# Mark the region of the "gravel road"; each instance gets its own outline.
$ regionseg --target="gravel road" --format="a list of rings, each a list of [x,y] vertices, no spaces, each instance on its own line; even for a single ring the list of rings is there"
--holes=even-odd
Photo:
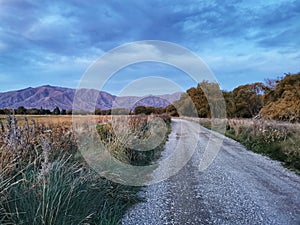
[[[282,167],[280,163],[246,150],[242,145],[228,138],[224,138],[222,146],[219,153],[209,168],[202,172],[199,171],[199,163],[210,137],[215,136],[212,132],[194,122],[176,119],[172,120],[172,130],[161,160],[165,159],[172,153],[174,146],[178,145],[180,140],[185,140],[185,135],[197,139],[197,145],[194,153],[186,165],[177,173],[168,179],[158,183],[145,187],[145,191],[141,193],[145,201],[134,206],[124,217],[122,224],[129,225],[191,224],[261,224],[265,225],[272,224],[279,224],[286,225],[291,224],[300,225],[300,177]],[[180,147],[189,149],[189,143],[185,143]]]

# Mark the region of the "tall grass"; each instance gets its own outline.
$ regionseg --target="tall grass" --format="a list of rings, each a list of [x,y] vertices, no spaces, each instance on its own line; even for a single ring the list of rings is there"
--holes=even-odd
[[[5,192],[1,207],[1,224],[64,224],[118,224],[126,209],[139,199],[135,196],[137,190],[116,184],[100,177],[92,171],[79,167],[75,164],[66,166],[68,160],[58,160],[50,164],[49,172],[41,177],[39,168],[33,167],[26,169],[15,178],[18,183],[11,183]]]
[[[25,122],[19,125],[16,117],[8,116],[5,124],[0,121],[0,220],[0,224],[50,224],[119,224],[123,216],[130,206],[141,200],[137,195],[141,188],[121,185],[101,177],[87,166],[77,149],[76,137],[68,126],[60,124],[45,125],[36,123],[25,118]],[[106,122],[99,127],[99,136],[116,156],[122,158],[130,164],[132,161],[132,152],[115,139],[113,132]],[[145,126],[143,117],[137,118],[131,123],[138,134],[146,132],[139,130]],[[149,163],[156,158],[149,157],[145,160]]]
[[[241,143],[248,149],[253,151],[267,156],[273,159],[281,161],[288,168],[300,174],[300,124],[284,123],[285,122],[272,121],[260,119],[229,119],[227,122],[225,135]],[[197,118],[196,120],[202,125],[207,128],[211,129],[211,120],[204,118]],[[218,131],[217,126],[215,131]]]
[[[249,149],[255,152],[268,156],[273,159],[278,160],[283,162],[285,166],[299,173],[300,169],[300,128],[299,124],[294,124],[263,120],[242,120],[232,119],[228,121],[226,135],[240,142],[244,145]]]
[[[162,115],[150,116],[142,115],[128,116],[123,116],[117,117],[114,122],[117,126],[112,125],[112,123],[107,123],[96,126],[101,139],[109,150],[111,154],[119,160],[123,162],[138,166],[143,166],[148,165],[154,162],[159,158],[164,147],[165,142],[167,141],[167,137],[171,129],[171,118],[163,113]],[[154,119],[158,118],[158,117],[162,120],[166,127],[154,126],[149,126]],[[150,145],[156,145],[152,142],[160,142],[156,147],[148,151],[140,151],[139,148],[146,148]],[[123,132],[118,132],[116,137],[116,130],[121,131]],[[131,133],[125,132],[129,130],[128,129],[133,132]],[[153,135],[152,139],[148,138]],[[122,121],[127,121],[124,123],[120,122]],[[134,142],[138,140],[138,143],[134,143]],[[132,133],[135,134],[133,138]],[[129,147],[125,145],[128,143]]]

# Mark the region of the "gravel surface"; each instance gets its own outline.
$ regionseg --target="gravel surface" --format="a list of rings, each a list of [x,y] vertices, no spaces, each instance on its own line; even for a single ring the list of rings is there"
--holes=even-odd
[[[228,138],[224,138],[223,144],[219,153],[209,168],[202,172],[199,171],[199,163],[210,137],[214,136],[212,132],[193,122],[177,119],[172,121],[172,130],[161,160],[165,159],[173,152],[174,146],[180,145],[180,140],[189,140],[184,137],[187,133],[197,140],[196,150],[190,160],[178,173],[166,180],[146,187],[144,192],[140,193],[145,198],[145,202],[139,203],[129,210],[121,224],[128,225],[193,224],[261,224],[265,225],[272,224],[279,224],[286,225],[291,224],[300,225],[300,177],[282,167],[280,163],[246,150],[242,145]],[[179,146],[189,153],[191,147],[188,142]]]

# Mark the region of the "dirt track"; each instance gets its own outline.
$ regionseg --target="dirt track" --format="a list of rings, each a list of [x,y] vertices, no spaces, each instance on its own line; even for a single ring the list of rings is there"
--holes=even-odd
[[[197,145],[194,154],[188,162],[177,174],[162,182],[148,186],[143,194],[146,201],[138,204],[130,210],[124,218],[122,224],[138,225],[175,224],[252,224],[280,224],[284,225],[291,224],[300,225],[300,177],[282,167],[280,163],[246,150],[242,145],[228,138],[224,138],[222,147],[212,164],[203,172],[199,172],[199,164],[209,139],[214,136],[210,131],[193,122],[182,120],[173,120],[171,133],[162,160],[168,157],[172,152],[175,146],[180,145],[180,148],[189,152],[193,148],[189,144],[192,138],[196,139]]]

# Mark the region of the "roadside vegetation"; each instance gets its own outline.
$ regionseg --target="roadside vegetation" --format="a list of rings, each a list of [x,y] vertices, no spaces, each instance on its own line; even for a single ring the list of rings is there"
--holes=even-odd
[[[283,162],[286,167],[293,170],[299,174],[300,170],[300,125],[298,124],[283,123],[277,122],[272,122],[265,120],[259,119],[261,120],[250,119],[252,120],[242,120],[232,119],[228,121],[226,132],[225,134],[229,137],[234,139],[241,143],[249,149],[255,152],[268,156],[273,159]]]
[[[167,135],[171,130],[171,117],[165,114],[159,116],[159,118],[163,120],[166,126],[166,130],[161,128],[160,126],[153,126],[149,125],[154,121],[152,120],[158,117],[158,115],[152,115],[148,116],[143,114],[144,115],[123,116],[119,116],[114,118],[115,127],[114,128],[111,122],[97,125],[97,130],[101,139],[106,147],[111,153],[114,157],[125,163],[137,166],[145,166],[150,164],[158,160],[164,148],[164,145],[167,140]],[[153,149],[145,151],[141,151],[136,149],[147,149],[150,143],[148,139],[152,134],[156,134],[151,139],[156,142],[163,137],[162,142],[158,146]],[[136,148],[124,148],[123,146],[126,142],[130,145]],[[133,133],[124,132],[127,130],[133,131]],[[134,143],[137,139],[139,145]],[[123,123],[124,119],[127,123]],[[116,137],[116,129],[117,133],[118,137]],[[134,134],[134,137],[131,135]]]
[[[76,137],[72,131],[70,120],[51,123],[51,117],[48,117],[48,124],[23,117],[21,125],[16,116],[7,116],[6,120],[0,120],[0,224],[43,224],[47,225],[58,224],[119,224],[126,211],[134,204],[143,200],[136,195],[142,188],[121,185],[101,177],[88,166],[78,151]],[[159,156],[164,144],[144,155],[127,148],[116,140],[107,117],[97,117],[97,129],[99,133],[99,138],[103,140],[115,157],[128,159],[130,163],[142,160],[146,165],[154,162]],[[150,120],[156,118],[140,115],[131,120],[131,125],[142,138],[147,132],[147,124]],[[170,118],[165,115],[160,117],[169,124]]]
[[[285,77],[274,80],[268,80],[264,83],[258,83],[243,85],[236,88],[232,91],[223,91],[223,95],[226,103],[227,119],[226,135],[236,140],[246,146],[249,150],[266,155],[273,159],[283,162],[285,166],[299,173],[300,169],[300,95],[300,74],[286,74]],[[212,91],[218,88],[217,84],[211,83],[204,81],[195,88],[189,89],[178,101],[174,102],[173,106],[169,106],[167,111],[189,117],[188,112],[190,108],[187,98],[191,98],[195,106],[199,118],[198,121],[207,128],[211,128],[210,108],[203,90],[204,89]],[[216,102],[220,99],[215,98]],[[214,96],[212,92],[211,96]]]
[[[293,123],[272,121],[261,119],[227,119],[225,135],[241,143],[248,149],[255,152],[269,157],[275,160],[283,162],[283,165],[298,174],[300,174],[300,123],[291,124]],[[191,120],[199,122],[203,126],[209,129],[212,129],[211,123],[211,119],[207,118],[197,118]],[[215,131],[220,132],[217,125],[213,127]]]

